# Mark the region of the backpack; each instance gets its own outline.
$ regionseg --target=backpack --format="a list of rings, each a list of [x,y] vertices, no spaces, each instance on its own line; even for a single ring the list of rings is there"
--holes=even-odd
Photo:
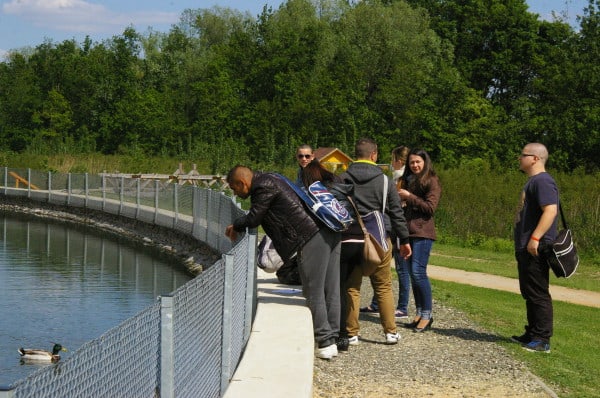
[[[257,250],[257,265],[267,273],[271,273],[275,272],[279,270],[283,264],[283,261],[277,252],[270,237],[268,235],[264,235],[259,244]]]
[[[287,183],[295,192],[298,196],[306,205],[310,211],[328,227],[335,232],[341,232],[347,230],[354,221],[350,213],[344,205],[339,202],[331,192],[319,181],[314,182],[308,188],[300,187],[282,175],[276,174],[279,178]]]

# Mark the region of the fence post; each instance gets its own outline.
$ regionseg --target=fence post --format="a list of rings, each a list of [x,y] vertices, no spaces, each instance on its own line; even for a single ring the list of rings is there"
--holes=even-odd
[[[51,200],[52,184],[52,175],[51,171],[48,171],[48,188],[47,186],[48,192],[48,197],[47,199],[50,204],[52,200],[52,198]]]
[[[85,203],[84,207],[87,208],[88,208],[89,198],[89,188],[88,173],[84,173],[84,180],[85,198]]]
[[[102,174],[102,184],[101,182],[102,188],[101,187],[102,192],[102,210],[105,211],[106,203],[106,175],[104,174]]]
[[[139,218],[141,202],[141,178],[137,178],[136,181],[136,210],[135,219],[138,220]]]
[[[173,295],[165,295],[161,297],[161,323],[160,370],[160,398],[174,398],[174,368],[173,315]]]
[[[124,189],[125,176],[121,176],[120,180],[119,205],[119,210],[118,215],[122,215],[123,209]]]
[[[71,173],[68,173],[67,176],[67,205],[70,205],[71,203]]]
[[[12,386],[7,386],[1,385],[0,388],[0,398],[12,398],[14,395],[14,388],[10,387]]]
[[[8,189],[8,167],[4,167],[4,195],[7,195]]]
[[[178,201],[178,190],[179,184],[175,183],[174,186],[174,195],[173,199],[174,203],[174,215],[172,228],[176,230],[177,224],[179,218]]]
[[[159,182],[158,180],[154,180],[155,184],[154,183],[155,188],[154,207],[154,223],[156,226],[158,217],[159,201]]]
[[[232,318],[234,267],[235,258],[232,254],[224,254],[223,257],[225,266],[224,283],[223,327],[222,334],[222,358],[221,381],[221,395],[223,395],[229,385],[229,381],[232,376],[231,358],[232,344]]]
[[[247,254],[246,283],[246,293],[244,331],[244,342],[248,341],[252,328],[252,317],[255,306],[256,288],[256,267],[255,262],[256,256],[257,234],[255,229],[247,234],[248,256]]]
[[[28,190],[27,197],[30,198],[31,198],[31,170],[29,167],[27,170],[27,184]]]

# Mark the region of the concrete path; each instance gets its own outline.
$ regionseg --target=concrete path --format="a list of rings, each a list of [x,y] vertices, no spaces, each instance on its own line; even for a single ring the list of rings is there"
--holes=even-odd
[[[434,279],[471,285],[474,286],[506,291],[520,294],[518,279],[498,276],[475,272],[471,272],[428,264],[427,270],[429,277]],[[575,304],[593,307],[600,308],[600,293],[575,289],[559,286],[554,286],[550,285],[550,290],[553,300],[563,301]]]

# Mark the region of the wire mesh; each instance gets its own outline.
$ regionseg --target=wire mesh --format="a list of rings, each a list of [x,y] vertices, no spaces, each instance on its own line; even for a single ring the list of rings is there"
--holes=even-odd
[[[95,176],[73,175],[34,172],[24,169],[4,169],[2,181],[5,194],[17,197],[31,195],[31,187],[24,187],[22,179],[30,179],[40,184],[36,197],[30,198],[70,206],[91,205],[92,208],[116,215],[135,217],[139,220],[176,229],[191,235],[222,253],[228,252],[234,258],[231,308],[225,309],[225,262],[221,259],[173,293],[173,326],[174,396],[217,397],[221,395],[223,360],[227,361],[228,369],[235,370],[249,336],[248,320],[252,318],[254,307],[246,304],[255,301],[254,292],[246,288],[249,283],[254,283],[254,259],[249,259],[248,237],[243,236],[234,246],[223,233],[227,225],[244,213],[231,198],[210,189],[191,186],[177,186],[163,182],[148,183],[129,179]],[[96,339],[84,345],[66,360],[42,369],[12,385],[14,397],[120,396],[135,397],[160,396],[160,371],[161,325],[160,302],[155,304]],[[231,314],[231,335],[223,337],[224,314]]]

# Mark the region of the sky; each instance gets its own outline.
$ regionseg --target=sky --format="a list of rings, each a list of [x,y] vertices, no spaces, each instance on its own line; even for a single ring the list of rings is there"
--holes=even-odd
[[[210,8],[214,6],[226,7],[249,12],[254,16],[259,14],[266,3],[276,9],[283,1],[279,0],[147,0],[3,0],[0,3],[0,61],[4,58],[8,50],[26,47],[34,47],[48,40],[59,43],[65,40],[74,39],[81,43],[87,35],[96,43],[116,35],[122,34],[125,28],[132,26],[140,33],[147,32],[150,27],[153,31],[168,32],[173,24],[177,24],[182,13],[186,9]],[[539,14],[542,19],[552,20],[552,10],[559,14],[566,13],[574,26],[576,16],[582,14],[584,7],[588,4],[588,0],[527,0],[530,11]]]

